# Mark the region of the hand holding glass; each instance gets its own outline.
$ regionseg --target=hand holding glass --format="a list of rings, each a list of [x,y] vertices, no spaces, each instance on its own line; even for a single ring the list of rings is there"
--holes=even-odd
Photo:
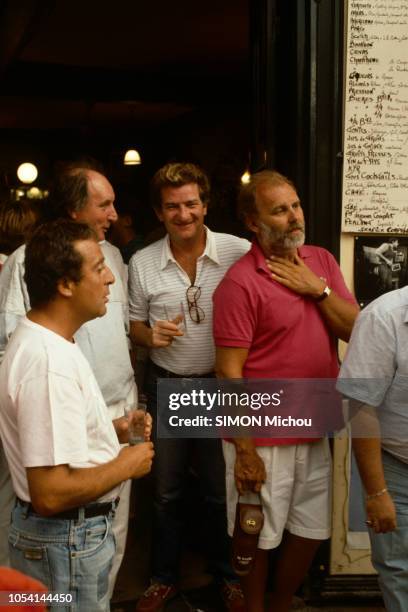
[[[179,331],[185,332],[186,328],[185,312],[183,302],[179,302],[178,304],[163,305],[163,308],[166,320],[173,323],[178,327]]]
[[[146,415],[147,406],[145,401],[141,399],[136,405],[127,406],[125,410],[125,415],[128,421],[128,440],[130,445],[135,445],[145,441]]]

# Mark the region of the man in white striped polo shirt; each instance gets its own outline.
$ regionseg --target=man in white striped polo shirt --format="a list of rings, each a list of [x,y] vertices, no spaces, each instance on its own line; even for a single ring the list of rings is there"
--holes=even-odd
[[[167,235],[134,255],[129,264],[129,302],[132,339],[135,343],[149,348],[150,354],[146,385],[150,411],[154,415],[157,409],[156,379],[166,377],[211,377],[214,370],[215,352],[212,334],[212,294],[230,266],[250,249],[249,241],[230,235],[211,232],[204,224],[209,198],[209,182],[202,170],[193,164],[172,163],[165,166],[156,173],[152,181],[152,199],[156,214],[167,230]],[[223,594],[230,610],[244,610],[242,596],[229,563],[228,539],[226,533],[225,496],[225,468],[219,439],[156,439],[155,444],[155,511],[152,583],[138,603],[137,610],[147,612],[161,609],[164,603],[176,594],[179,564],[182,527],[180,507],[189,465],[190,456],[192,451],[212,522],[210,532],[216,537],[214,569],[224,581]],[[185,333],[177,328],[180,320],[172,315],[173,308],[185,311]]]

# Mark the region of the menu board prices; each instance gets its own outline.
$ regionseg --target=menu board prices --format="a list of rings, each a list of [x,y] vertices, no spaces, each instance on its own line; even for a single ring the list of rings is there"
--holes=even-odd
[[[343,232],[396,233],[408,233],[408,0],[365,1],[349,0],[347,12],[347,35],[345,99],[342,228]]]

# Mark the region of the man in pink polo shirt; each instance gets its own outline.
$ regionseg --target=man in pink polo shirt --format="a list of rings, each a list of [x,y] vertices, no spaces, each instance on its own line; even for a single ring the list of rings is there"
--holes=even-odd
[[[303,211],[294,185],[285,177],[274,171],[266,170],[253,175],[249,183],[242,187],[239,199],[239,212],[254,235],[253,248],[230,268],[214,294],[214,335],[217,348],[217,374],[223,378],[336,378],[338,371],[336,339],[348,340],[358,309],[355,300],[346,287],[340,269],[332,255],[323,248],[304,245],[305,232]],[[330,452],[327,440],[269,438],[261,439],[242,438],[223,443],[227,467],[228,527],[231,536],[235,518],[235,506],[239,495],[246,494],[249,502],[254,493],[260,493],[266,521],[260,535],[254,566],[250,574],[241,579],[249,612],[263,611],[268,565],[268,550],[279,546],[272,596],[272,609],[276,612],[289,611],[293,595],[303,579],[321,541],[330,535],[330,487],[331,469]]]

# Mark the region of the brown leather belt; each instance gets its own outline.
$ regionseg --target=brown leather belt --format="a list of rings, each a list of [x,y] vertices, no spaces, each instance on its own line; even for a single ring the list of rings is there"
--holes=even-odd
[[[43,518],[50,519],[75,520],[80,520],[80,510],[84,510],[84,518],[90,518],[98,516],[108,516],[117,506],[119,501],[119,497],[112,502],[100,503],[96,503],[63,511]],[[35,514],[41,517],[34,509],[31,502],[27,502],[17,498],[17,504],[27,509],[30,514]]]

